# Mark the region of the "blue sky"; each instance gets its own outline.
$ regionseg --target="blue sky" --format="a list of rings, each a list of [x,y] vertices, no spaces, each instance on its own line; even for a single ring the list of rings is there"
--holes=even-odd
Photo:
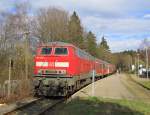
[[[87,31],[91,30],[95,33],[98,42],[100,41],[102,36],[106,36],[106,38],[110,47],[113,52],[126,50],[129,49],[137,49],[144,38],[146,38],[150,39],[150,0],[56,0],[29,0],[33,8],[33,9],[37,9],[43,7],[55,6],[66,10],[67,11],[68,11],[70,15],[74,10],[77,12],[81,19],[82,24]],[[8,10],[12,9],[14,5],[14,1],[28,1],[26,0],[0,0],[0,10]]]

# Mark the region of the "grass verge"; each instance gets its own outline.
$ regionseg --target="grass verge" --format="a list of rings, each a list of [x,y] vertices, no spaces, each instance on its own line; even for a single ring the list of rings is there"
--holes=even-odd
[[[149,104],[139,101],[123,100],[107,99],[92,97],[91,97],[84,99],[80,99],[78,98],[74,99],[68,103],[64,105],[63,106],[59,111],[56,111],[55,115],[150,115],[150,104]]]
[[[147,78],[137,78],[139,77],[132,75],[134,74],[128,74],[132,79],[133,80],[140,85],[148,90],[150,90],[150,80],[147,80]]]
[[[145,87],[150,90],[150,81],[141,81],[140,83]]]

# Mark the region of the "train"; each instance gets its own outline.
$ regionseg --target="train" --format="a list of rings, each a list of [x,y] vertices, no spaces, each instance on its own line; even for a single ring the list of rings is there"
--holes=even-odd
[[[99,79],[115,72],[116,69],[114,65],[100,59],[98,59],[81,49],[73,45],[73,44],[61,42],[51,42],[43,44],[42,44],[37,47],[36,56],[35,54],[34,61],[35,65],[34,66],[34,75],[33,79],[34,87],[34,94],[40,96],[66,96],[70,94],[91,83],[93,74],[94,72],[95,78],[95,79]]]

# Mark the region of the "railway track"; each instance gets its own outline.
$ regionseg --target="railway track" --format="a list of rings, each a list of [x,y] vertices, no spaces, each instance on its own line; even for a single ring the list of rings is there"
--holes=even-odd
[[[53,108],[55,106],[60,103],[61,103],[66,99],[54,99],[40,98],[41,99],[37,99],[37,100],[27,104],[21,107],[15,109],[9,112],[4,114],[5,115],[40,115],[49,109]]]

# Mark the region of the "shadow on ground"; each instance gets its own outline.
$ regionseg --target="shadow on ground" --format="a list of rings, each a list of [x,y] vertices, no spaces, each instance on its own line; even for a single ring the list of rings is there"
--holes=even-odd
[[[95,99],[94,98],[86,100],[84,99],[75,98],[77,99],[74,99],[70,102],[65,104],[59,108],[58,108],[54,111],[52,113],[52,111],[46,114],[50,114],[50,113],[54,115],[144,115],[144,114],[137,111],[136,111],[124,106],[121,106],[121,105],[114,102],[107,102]]]

